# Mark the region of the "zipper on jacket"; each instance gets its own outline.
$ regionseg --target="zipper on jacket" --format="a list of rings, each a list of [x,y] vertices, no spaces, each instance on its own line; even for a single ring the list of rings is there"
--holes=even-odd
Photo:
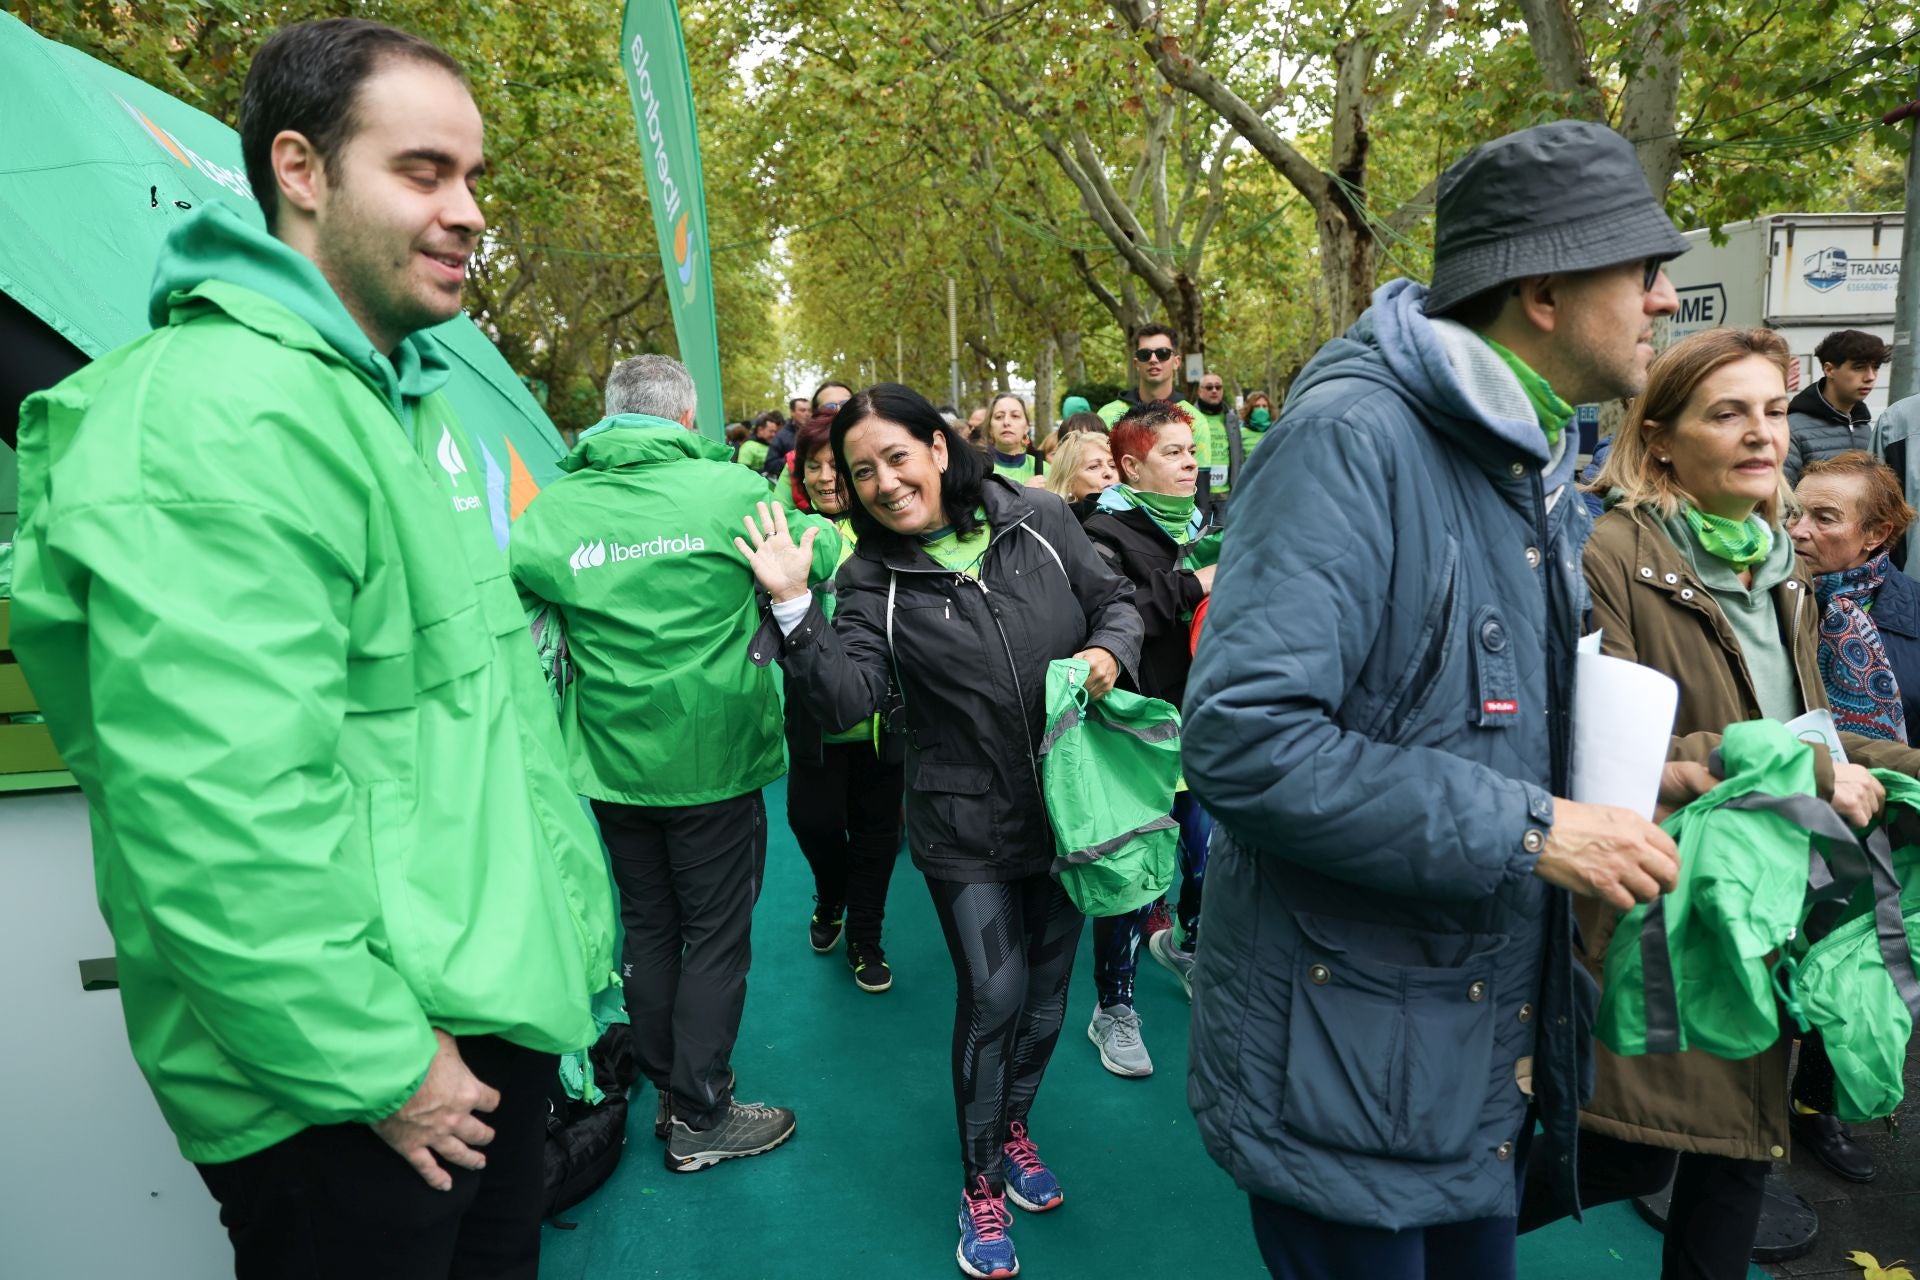
[[[897,566],[882,558],[881,562],[889,571],[941,575],[952,573],[956,584],[971,582],[981,590],[997,633],[1001,639],[1019,704],[1019,718],[1036,792],[1044,796],[1035,746],[1024,708],[1024,694],[1010,642],[991,603],[992,593],[981,578],[970,578],[965,574],[937,567],[930,569],[913,566]],[[1004,536],[1025,523],[1033,513],[1028,511],[992,534],[988,547],[979,561],[980,573],[984,575],[987,557]],[[949,621],[951,616],[950,600],[944,611]]]

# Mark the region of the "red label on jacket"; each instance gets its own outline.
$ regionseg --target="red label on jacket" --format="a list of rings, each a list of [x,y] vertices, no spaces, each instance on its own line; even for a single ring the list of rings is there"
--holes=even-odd
[[[1483,702],[1483,714],[1515,714],[1518,710],[1517,702],[1513,700],[1495,699],[1490,699]]]

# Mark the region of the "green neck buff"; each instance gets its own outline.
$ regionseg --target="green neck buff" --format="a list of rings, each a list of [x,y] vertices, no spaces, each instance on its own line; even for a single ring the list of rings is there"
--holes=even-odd
[[[1124,484],[1115,486],[1135,505],[1146,512],[1176,545],[1184,545],[1193,534],[1192,525],[1196,502],[1194,495],[1178,496],[1141,491]]]
[[[1540,375],[1514,353],[1495,341],[1482,335],[1483,341],[1514,373],[1534,409],[1538,422],[1545,434],[1550,447],[1557,446],[1562,433],[1574,416],[1574,408],[1560,397]]]
[[[1746,569],[1765,560],[1772,547],[1772,532],[1757,515],[1738,521],[1708,514],[1689,505],[1683,513],[1700,547],[1710,555],[1731,565],[1737,571]]]

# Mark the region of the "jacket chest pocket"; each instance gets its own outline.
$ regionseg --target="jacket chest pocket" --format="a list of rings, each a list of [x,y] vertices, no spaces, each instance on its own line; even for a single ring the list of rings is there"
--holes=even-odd
[[[1321,1147],[1373,1156],[1434,1163],[1466,1158],[1479,1131],[1494,1049],[1498,953],[1506,946],[1507,935],[1428,935],[1423,959],[1460,959],[1457,965],[1403,965],[1379,958],[1383,945],[1407,950],[1411,932],[1293,913],[1302,934],[1294,965],[1286,1083],[1280,1119],[1288,1130]]]
[[[1493,606],[1482,606],[1475,612],[1470,631],[1474,672],[1474,705],[1469,719],[1480,728],[1508,729],[1520,720],[1520,696],[1519,681],[1511,634],[1499,610]]]
[[[440,585],[434,602],[446,611],[427,619],[418,616],[397,561],[390,561],[369,578],[355,598],[350,612],[347,687],[350,711],[379,712],[415,707],[426,693],[483,668],[493,659],[495,634],[521,624],[517,603],[504,580],[470,585],[463,591]]]

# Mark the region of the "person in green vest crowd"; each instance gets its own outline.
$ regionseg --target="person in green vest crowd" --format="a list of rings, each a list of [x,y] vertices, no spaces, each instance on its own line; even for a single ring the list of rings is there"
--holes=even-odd
[[[1265,438],[1273,423],[1273,412],[1270,398],[1265,391],[1256,391],[1249,394],[1243,401],[1240,414],[1244,456],[1250,457]]]
[[[771,443],[780,429],[781,420],[777,414],[764,413],[753,421],[749,438],[740,445],[736,460],[753,471],[765,473]]]
[[[1239,415],[1226,400],[1223,376],[1209,370],[1197,383],[1197,396],[1191,407],[1195,440],[1195,454],[1203,482],[1216,514],[1223,514],[1226,500],[1244,462],[1244,450]]]
[[[549,1091],[559,1054],[595,1040],[590,997],[610,985],[613,915],[603,856],[560,766],[561,739],[486,507],[477,453],[443,392],[450,361],[425,330],[460,315],[463,280],[486,225],[473,194],[484,170],[484,128],[458,62],[420,37],[358,18],[286,26],[259,47],[238,107],[241,154],[267,229],[223,203],[204,204],[169,234],[149,296],[153,329],[23,406],[13,645],[90,807],[98,900],[112,935],[131,1050],[170,1128],[216,1200],[242,1276],[532,1276],[538,1268]]]
[[[526,604],[557,607],[578,676],[561,709],[574,785],[590,801],[611,858],[625,929],[622,975],[636,1059],[659,1094],[655,1134],[667,1139],[666,1169],[684,1173],[771,1150],[794,1132],[794,1112],[735,1099],[730,1061],[744,1009],[754,907],[763,880],[768,831],[761,789],[786,772],[778,674],[751,663],[746,649],[758,624],[749,571],[732,552],[734,530],[771,495],[763,474],[732,465],[724,446],[695,431],[696,387],[682,364],[666,355],[646,354],[620,362],[607,378],[604,417],[559,464],[568,474],[537,496],[513,527],[509,547],[513,577]],[[794,524],[821,529],[814,579],[827,576],[837,558],[837,537],[820,517],[795,514]]]
[[[1025,400],[1016,394],[1003,392],[995,397],[988,407],[987,430],[989,453],[995,472],[1023,485],[1045,474],[1045,463],[1033,449],[1031,421]]]
[[[1164,324],[1149,323],[1137,327],[1131,334],[1133,365],[1136,377],[1135,387],[1099,408],[1098,416],[1110,427],[1129,411],[1159,400],[1184,404],[1188,399],[1176,384],[1181,350],[1178,335]]]
[[[881,943],[886,896],[901,843],[904,746],[898,734],[885,733],[879,716],[868,716],[846,729],[823,725],[797,696],[785,700],[785,725],[791,768],[786,792],[788,823],[814,876],[814,907],[809,920],[809,945],[816,954],[830,954],[845,933],[845,955],[856,985],[868,993],[884,993],[892,986],[892,972]],[[832,521],[839,538],[835,569],[852,555],[857,543],[849,513],[852,498],[834,460],[830,440],[832,414],[817,414],[795,434],[795,468],[805,504],[792,504]],[[839,601],[830,584],[818,590],[823,611],[830,620]],[[777,648],[778,633],[763,630],[755,641]]]

